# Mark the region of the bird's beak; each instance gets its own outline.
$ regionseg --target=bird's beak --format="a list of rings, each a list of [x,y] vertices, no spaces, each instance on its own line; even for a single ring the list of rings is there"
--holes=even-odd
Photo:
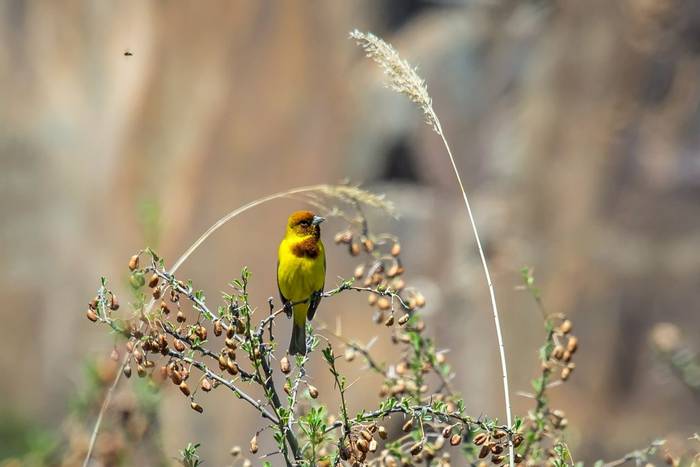
[[[324,217],[318,216],[314,216],[312,220],[312,225],[316,226],[323,222],[325,219]]]

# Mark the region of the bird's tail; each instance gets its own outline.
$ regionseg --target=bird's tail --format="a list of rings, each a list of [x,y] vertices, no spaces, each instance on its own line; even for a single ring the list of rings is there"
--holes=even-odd
[[[291,339],[289,349],[289,355],[306,355],[306,337],[305,324],[299,324],[293,323]]]

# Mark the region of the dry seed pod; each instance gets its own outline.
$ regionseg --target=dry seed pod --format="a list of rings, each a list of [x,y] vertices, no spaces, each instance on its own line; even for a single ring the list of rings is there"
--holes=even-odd
[[[250,441],[250,447],[249,449],[252,454],[256,454],[258,451],[258,449],[257,432]]]
[[[368,296],[368,303],[370,306],[374,306],[377,302],[378,298],[376,294],[374,293],[370,293]]]
[[[285,374],[289,374],[291,370],[291,366],[288,357],[285,355],[280,361],[280,367],[281,371]]]
[[[416,306],[420,308],[424,307],[426,302],[424,297],[421,293],[417,292],[414,297],[415,303]]]
[[[211,391],[212,387],[212,383],[206,378],[203,378],[201,382],[201,387],[203,391],[207,392]]]
[[[239,372],[237,363],[229,357],[228,359],[227,357],[227,369],[229,373],[233,376],[235,376]]]
[[[363,278],[365,270],[365,265],[363,264],[361,264],[357,266],[354,271],[354,277],[357,279]]]
[[[119,309],[119,304],[118,299],[115,294],[111,294],[110,298],[110,302],[109,306],[111,310],[115,311]]]
[[[234,350],[237,348],[237,344],[234,338],[227,338],[225,341],[225,343],[226,347],[232,350]]]
[[[318,397],[319,393],[318,389],[314,386],[310,384],[308,384],[308,388],[309,394],[312,399],[316,399]]]
[[[562,357],[562,360],[567,363],[571,361],[572,355],[572,354],[569,350],[565,351]]]
[[[89,320],[93,322],[95,322],[98,320],[98,316],[97,315],[92,309],[88,309],[86,315]]]
[[[225,355],[224,354],[220,354],[218,358],[218,361],[220,370],[226,370],[227,368],[227,359]]]
[[[130,259],[128,265],[130,271],[133,271],[137,269],[139,265],[139,255],[133,255]]]
[[[179,323],[183,323],[186,321],[186,317],[185,316],[181,310],[178,310],[176,317],[176,321]]]
[[[144,359],[144,355],[142,351],[137,348],[137,349],[134,350],[133,355],[135,359],[138,363],[142,363]]]
[[[402,326],[406,324],[408,321],[410,317],[408,314],[405,314],[401,316],[398,321],[398,324]]]
[[[405,361],[401,361],[396,365],[395,370],[398,375],[402,375],[407,371],[408,367],[407,363]]]
[[[289,381],[286,381],[283,387],[284,392],[289,396],[291,395],[292,389],[291,385]]]
[[[407,420],[402,427],[402,431],[407,432],[411,431],[413,427],[413,418],[411,418]]]
[[[392,278],[398,275],[399,271],[399,266],[396,264],[395,264],[391,266],[387,272],[387,276],[391,278]]]
[[[369,442],[370,441],[373,439],[372,434],[368,431],[370,430],[363,429],[365,430],[361,430],[360,434],[363,438]]]
[[[394,322],[394,313],[391,313],[384,323],[384,325],[388,327],[393,326]]]
[[[186,396],[189,396],[191,392],[186,382],[182,381],[179,385],[179,388],[182,393]]]
[[[203,407],[197,403],[193,401],[190,403],[192,409],[199,413],[203,413]]]
[[[391,255],[395,257],[400,255],[401,249],[401,247],[399,243],[397,242],[393,244],[391,250]]]
[[[219,319],[214,321],[214,326],[213,328],[215,336],[221,336],[221,335],[223,331],[223,326]]]
[[[237,457],[241,454],[241,450],[240,446],[233,446],[230,451],[230,455],[235,458],[236,457]]]
[[[452,446],[456,446],[460,444],[462,440],[462,436],[458,434],[455,434],[450,437],[450,445]]]
[[[444,446],[445,442],[445,438],[439,437],[437,438],[436,438],[431,448],[431,451],[434,455],[434,451],[438,451],[442,449]]]
[[[146,369],[141,365],[137,365],[137,373],[139,377],[145,377],[146,375]]]
[[[568,340],[567,345],[567,349],[572,355],[577,350],[578,346],[578,340],[575,336],[571,336]]]
[[[564,334],[568,334],[572,329],[572,322],[568,319],[563,321],[559,328],[559,331]]]
[[[184,343],[180,340],[179,339],[175,339],[173,343],[173,346],[177,352],[182,352],[184,351],[186,347]]]
[[[371,253],[374,249],[374,243],[372,240],[368,238],[364,238],[362,241],[364,248],[367,253]]]
[[[352,242],[353,236],[352,232],[348,230],[349,231],[345,231],[337,233],[334,238],[335,243],[348,243]]]
[[[552,352],[552,357],[557,360],[561,360],[563,356],[564,352],[564,350],[563,346],[559,345],[557,345]]]
[[[162,288],[158,287],[154,289],[152,293],[153,299],[157,300],[160,299],[161,295],[161,289]]]
[[[369,448],[369,444],[367,440],[361,438],[357,440],[355,444],[357,448],[360,452],[364,453],[368,452]]]
[[[339,449],[339,453],[342,460],[347,460],[349,459],[351,454],[349,449],[347,445],[346,444],[342,444]]]
[[[500,439],[506,436],[508,434],[504,431],[499,429],[500,430],[496,430],[493,435],[495,439]]]
[[[383,296],[378,299],[377,305],[380,310],[389,310],[391,307],[391,301],[388,297]]]
[[[158,275],[154,273],[150,278],[148,282],[149,289],[150,288],[155,288],[157,285],[159,281],[159,279]]]
[[[424,442],[420,441],[412,445],[409,452],[414,456],[420,453],[423,449],[423,443]]]
[[[379,426],[378,431],[379,437],[384,440],[386,440],[388,436],[388,434],[385,427],[383,426]]]
[[[195,331],[198,337],[203,341],[207,339],[208,334],[207,329],[203,326],[200,325]]]
[[[485,433],[480,433],[475,436],[473,441],[475,445],[481,445],[485,443],[489,436]]]
[[[502,464],[501,463],[504,461],[505,457],[506,456],[498,455],[494,455],[493,457],[492,455],[491,462],[496,465]]]
[[[495,454],[499,454],[503,452],[503,446],[499,444],[498,444],[491,446],[491,452]]]
[[[452,430],[452,426],[448,426],[444,427],[441,433],[442,437],[446,439],[451,437]]]
[[[519,464],[523,462],[524,458],[522,455],[516,453],[514,456],[514,462],[517,464]]]
[[[562,381],[566,381],[570,377],[571,371],[572,370],[568,367],[566,367],[562,369],[561,374],[560,376]]]
[[[346,361],[351,362],[355,359],[356,353],[355,349],[351,347],[347,347],[344,353],[344,357]]]
[[[404,381],[400,380],[390,389],[391,394],[393,395],[397,395],[402,393],[406,391],[406,385]],[[403,426],[409,425],[409,422],[412,427],[412,420],[410,420]]]
[[[377,448],[378,448],[378,444],[376,440],[372,439],[369,443],[369,451],[373,453],[376,452]]]
[[[349,253],[353,256],[358,256],[360,252],[360,248],[359,244],[352,242],[349,246]]]
[[[88,307],[93,310],[96,310],[98,305],[99,297],[96,296],[89,302]]]
[[[479,453],[478,457],[481,459],[485,458],[490,452],[490,447],[487,445],[483,445]]]
[[[516,434],[513,438],[512,443],[513,441],[513,446],[517,448],[518,447],[521,445],[524,439],[522,435],[518,434]]]
[[[124,368],[123,371],[123,373],[126,378],[130,378],[132,373],[132,371],[131,366],[127,364]]]
[[[170,312],[170,310],[165,301],[161,301],[160,304],[160,310],[161,310],[163,314],[168,315]]]

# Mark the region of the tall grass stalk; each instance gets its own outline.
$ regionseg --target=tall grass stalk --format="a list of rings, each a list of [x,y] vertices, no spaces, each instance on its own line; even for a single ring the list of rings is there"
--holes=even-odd
[[[423,112],[426,121],[441,138],[448,155],[461,192],[479,253],[489,291],[498,344],[502,373],[504,395],[507,423],[509,427],[513,427],[505,348],[503,339],[494,288],[474,217],[459,171],[437,115],[434,110],[425,82],[408,62],[400,58],[398,52],[389,44],[371,33],[365,33],[355,30],[349,34],[366,53],[366,55],[380,65],[387,77],[387,85],[390,89],[405,95],[420,107]],[[514,450],[512,441],[509,441],[509,458],[510,466],[514,467]]]

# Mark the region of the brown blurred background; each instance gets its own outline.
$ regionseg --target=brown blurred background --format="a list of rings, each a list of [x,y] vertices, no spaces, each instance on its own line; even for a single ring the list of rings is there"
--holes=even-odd
[[[110,353],[113,338],[84,319],[84,308],[103,274],[126,296],[126,259],[138,249],[150,244],[171,261],[220,215],[261,195],[311,183],[333,183],[345,177],[390,196],[403,216],[397,221],[380,220],[378,226],[402,236],[408,275],[426,294],[429,330],[449,349],[470,413],[503,417],[501,386],[486,286],[450,167],[438,139],[411,104],[383,88],[381,75],[347,37],[350,29],[371,30],[393,43],[425,78],[463,174],[487,248],[502,314],[516,413],[524,414],[532,403],[517,395],[539,371],[535,355],[544,333],[531,297],[517,289],[520,267],[533,265],[548,309],[571,315],[583,348],[571,383],[554,391],[554,404],[568,413],[571,445],[577,460],[618,457],[658,436],[682,437],[700,429],[700,399],[653,355],[648,335],[658,321],[678,324],[691,348],[700,342],[700,4],[695,0],[439,0],[291,1],[77,1],[62,2],[2,0],[0,4],[0,285],[2,322],[0,424],[0,458],[21,453],[36,432],[58,436],[75,396],[85,384],[83,361]],[[212,301],[244,264],[253,269],[253,297],[262,307],[275,290],[273,265],[286,214],[301,204],[285,200],[266,205],[235,220],[210,239],[182,269],[183,276],[205,285]],[[223,393],[207,396],[219,408],[199,417],[170,389],[162,395],[160,440],[169,459],[188,441],[200,441],[207,465],[224,465],[233,442],[246,443],[258,421],[252,411]],[[322,305],[320,317],[330,324],[341,315],[346,334],[363,342],[386,331],[369,325],[370,313],[361,296],[346,296]],[[340,251],[330,247],[328,281],[352,271],[352,262]],[[316,357],[310,370],[334,407],[327,373]],[[374,397],[375,388],[358,384],[355,410],[365,394]],[[329,239],[339,222],[325,228]]]

